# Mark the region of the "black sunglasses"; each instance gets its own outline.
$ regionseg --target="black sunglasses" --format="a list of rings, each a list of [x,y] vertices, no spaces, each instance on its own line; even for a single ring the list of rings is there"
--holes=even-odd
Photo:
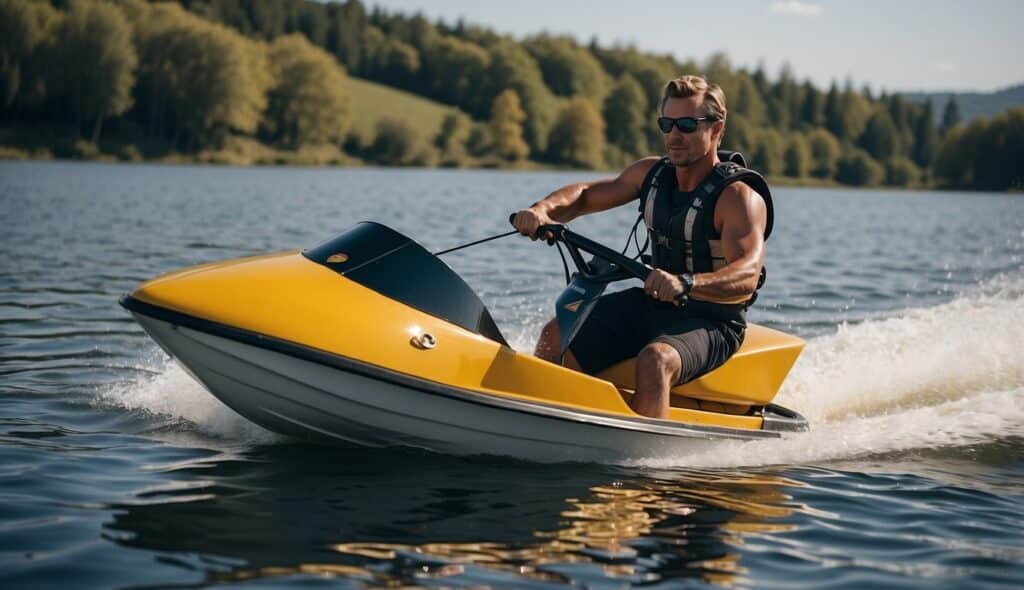
[[[718,121],[716,117],[704,116],[706,117],[682,117],[678,118],[660,117],[657,119],[657,123],[662,132],[666,134],[670,133],[674,125],[681,132],[687,134],[695,131],[698,127],[699,122],[704,121]]]

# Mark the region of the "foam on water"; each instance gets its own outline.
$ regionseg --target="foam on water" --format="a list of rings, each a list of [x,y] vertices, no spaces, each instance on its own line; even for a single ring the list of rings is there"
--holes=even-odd
[[[1024,384],[1024,279],[1000,279],[973,293],[935,307],[909,310],[895,317],[852,325],[841,324],[835,334],[813,340],[808,345],[779,395],[778,402],[797,407],[810,419],[825,421],[858,416],[870,416],[939,403],[979,394],[1016,388]]]
[[[671,461],[643,461],[648,465],[678,465],[726,467],[800,463],[861,457],[897,451],[971,445],[1024,434],[1024,278],[1002,278],[972,293],[935,307],[909,310],[895,317],[839,327],[836,333],[810,340],[776,400],[779,404],[800,411],[811,423],[811,432],[771,441],[716,445],[713,452],[687,456]]]
[[[181,420],[197,429],[203,434],[216,438],[260,444],[273,442],[283,437],[266,430],[243,417],[218,400],[176,363],[164,357],[150,362],[157,375],[101,390],[97,399],[98,403]]]
[[[1016,277],[987,284],[976,292],[935,307],[908,310],[890,318],[839,326],[836,333],[811,340],[775,401],[805,414],[813,430],[779,440],[751,443],[723,443],[712,452],[680,457],[669,464],[695,466],[746,466],[846,459],[904,450],[970,445],[1024,433],[1024,279]],[[202,433],[218,438],[253,443],[270,443],[278,438],[224,406],[176,364],[162,360],[151,363],[159,375],[102,391],[99,402],[188,421]],[[667,466],[665,461],[643,462],[647,466]]]

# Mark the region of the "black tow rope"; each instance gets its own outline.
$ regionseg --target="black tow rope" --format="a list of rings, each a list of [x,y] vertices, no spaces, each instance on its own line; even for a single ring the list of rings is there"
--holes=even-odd
[[[519,233],[517,229],[507,232],[494,235],[471,242],[433,253],[434,256],[439,256],[476,245],[509,236]],[[557,248],[562,261],[566,284],[571,280],[567,262],[559,242],[553,242]]]
[[[494,235],[481,239],[444,250],[433,253],[435,256],[439,256],[476,245],[509,236],[519,233],[518,230],[513,230],[508,232]]]

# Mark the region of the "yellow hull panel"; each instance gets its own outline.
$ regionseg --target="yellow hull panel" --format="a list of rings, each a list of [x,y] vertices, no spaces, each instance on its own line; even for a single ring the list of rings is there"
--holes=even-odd
[[[140,286],[131,296],[144,303],[407,374],[448,386],[496,396],[557,405],[587,412],[636,417],[612,381],[588,376],[513,350],[489,339],[385,297],[295,252],[288,252],[198,266],[160,276]],[[759,359],[757,371],[751,369],[753,359],[744,361],[741,348],[738,368],[721,376],[707,375],[699,386],[713,399],[724,389],[741,386],[742,375],[769,399],[766,387],[785,374],[792,363],[769,369]],[[695,424],[757,430],[763,425],[760,416],[738,416],[681,407],[671,410],[670,419]],[[422,334],[430,334],[437,344],[431,349],[416,343]],[[759,377],[760,371],[768,371],[768,377]]]
[[[800,339],[782,332],[751,323],[747,328],[744,340],[739,350],[722,366],[688,383],[675,387],[672,391],[673,395],[702,400],[738,405],[764,405],[771,402],[804,347],[804,342]],[[631,390],[635,388],[635,360],[631,359],[613,366],[598,375],[622,388]]]

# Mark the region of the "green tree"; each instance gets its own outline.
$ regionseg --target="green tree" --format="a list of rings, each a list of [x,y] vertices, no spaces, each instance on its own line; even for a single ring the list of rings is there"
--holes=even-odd
[[[739,151],[748,156],[753,153],[756,142],[756,129],[751,126],[743,116],[730,114],[726,125],[722,142],[722,148],[732,150]]]
[[[754,167],[767,176],[783,175],[785,170],[785,156],[786,144],[784,138],[777,130],[769,128],[763,130],[758,134],[754,151],[751,158]]]
[[[940,134],[944,136],[961,121],[961,117],[955,97],[951,93],[944,109],[940,126]]]
[[[636,156],[647,148],[646,127],[650,124],[645,114],[646,98],[642,87],[630,74],[623,74],[617,81],[606,98],[603,108],[604,119],[607,125],[607,138],[610,143],[617,146],[627,154]]]
[[[603,67],[611,76],[618,77],[626,73],[634,77],[643,87],[648,100],[647,111],[658,110],[663,89],[667,81],[679,76],[681,72],[701,71],[695,63],[676,64],[671,59],[642,53],[634,47],[617,47],[608,49],[604,48],[596,48],[592,51]]]
[[[39,63],[38,55],[43,47],[53,36],[53,30],[59,21],[57,12],[46,3],[21,0],[0,0],[0,105],[5,109],[11,108],[19,94],[25,94],[23,90],[25,81],[43,82],[41,72],[33,72],[33,62]]]
[[[898,131],[902,132],[910,128],[910,108],[899,93],[889,96],[886,102],[886,107],[893,123]]]
[[[1016,106],[992,118],[989,136],[986,141],[992,152],[976,161],[975,172],[979,187],[991,190],[1024,190],[1024,107]]]
[[[792,133],[789,138],[784,155],[785,163],[785,175],[791,177],[798,178],[802,178],[808,175],[812,161],[810,153],[810,148],[807,139],[800,133]]]
[[[952,185],[982,190],[1024,189],[1024,107],[1015,107],[992,118],[981,117],[974,120],[967,126],[959,125],[953,128],[947,136],[936,170],[948,179],[953,180]],[[959,172],[954,176],[950,176],[950,169]]]
[[[705,78],[714,83],[718,84],[724,88],[732,89],[733,68],[731,62],[726,54],[720,51],[716,51],[709,56],[706,61],[702,70],[697,70],[704,72]]]
[[[734,114],[740,115],[751,125],[757,126],[762,124],[765,114],[766,106],[754,80],[750,76],[743,75],[738,78],[736,89],[734,96],[727,95],[729,107],[729,116],[731,121]]]
[[[441,163],[445,166],[459,166],[465,163],[467,154],[467,142],[471,131],[472,121],[463,113],[456,111],[445,115],[439,132],[435,139],[434,144],[441,154]]]
[[[298,23],[299,29],[314,46],[321,47],[325,47],[326,45],[329,22],[326,5],[315,2],[304,2],[299,9]]]
[[[364,45],[363,52],[363,69],[368,78],[401,87],[409,85],[417,79],[421,65],[420,56],[416,48],[371,26],[366,29],[363,34]]]
[[[514,90],[522,102],[522,107],[526,114],[524,125],[524,137],[532,152],[541,153],[546,151],[548,136],[554,118],[556,105],[552,94],[544,83],[537,63],[520,45],[506,38],[489,48],[491,55],[491,65],[488,71],[487,81],[482,90],[484,96],[495,97],[506,89]],[[485,111],[479,116],[487,116]]]
[[[145,103],[143,111],[147,129],[150,134],[170,139],[171,144],[177,146],[184,140],[187,146],[198,147],[218,143],[230,130],[253,134],[259,126],[266,103],[267,90],[272,82],[265,45],[247,39],[227,27],[209,22],[186,12],[177,5],[165,3],[151,4],[126,4],[126,10],[134,24],[136,49],[140,57],[139,99]]]
[[[760,96],[766,96],[770,91],[770,84],[765,69],[763,61],[758,63],[757,67],[751,75],[751,79],[754,83]]]
[[[345,74],[331,55],[309,43],[303,35],[293,34],[276,38],[269,50],[269,59],[275,82],[269,91],[265,125],[269,135],[288,147],[295,148],[308,144],[321,144],[340,141],[344,136],[350,121],[349,112],[349,98],[345,90]]]
[[[490,105],[481,104],[479,89],[484,83],[490,61],[490,54],[483,47],[468,41],[464,41],[452,36],[440,36],[426,47],[423,52],[423,77],[427,82],[427,90],[431,96],[449,104],[454,104],[472,112],[480,112]]]
[[[598,61],[588,50],[579,46],[570,38],[541,35],[524,41],[525,47],[536,61],[541,71],[544,82],[556,95],[565,96],[581,95],[600,105],[611,84],[611,80]]]
[[[812,131],[808,136],[808,140],[812,161],[810,172],[813,177],[824,179],[830,179],[834,177],[837,171],[837,166],[841,151],[840,143],[833,135],[823,128],[819,128]]]
[[[811,128],[820,127],[824,122],[824,104],[821,95],[809,81],[804,84],[803,93],[803,101],[800,111],[800,120],[806,127]]]
[[[364,33],[367,27],[367,19],[364,7],[359,0],[349,0],[343,4],[339,3],[328,3],[327,47],[350,72],[354,73],[363,71]]]
[[[841,140],[847,139],[847,132],[840,102],[840,94],[837,84],[833,81],[826,96],[824,108],[824,123],[827,130],[835,137]]]
[[[250,3],[248,7],[250,20],[254,30],[262,39],[271,40],[286,32],[286,7],[284,3],[263,1]]]
[[[855,142],[860,137],[873,113],[874,109],[871,103],[861,94],[851,90],[844,90],[840,102],[846,135],[844,139],[851,142]]]
[[[841,183],[854,186],[878,186],[885,178],[885,168],[873,159],[863,150],[854,148],[839,159],[836,179]]]
[[[792,72],[791,66],[785,62],[780,70],[779,76],[772,89],[767,101],[769,117],[774,127],[781,130],[787,130],[798,120],[800,108],[799,92],[797,84]]]
[[[79,130],[87,121],[92,123],[91,141],[95,144],[99,139],[105,118],[122,114],[130,108],[133,102],[131,90],[135,81],[135,69],[138,61],[132,42],[132,29],[118,8],[111,4],[94,0],[73,0],[60,27],[55,51],[59,70],[58,87],[70,106]]]
[[[886,161],[885,166],[885,184],[891,186],[907,187],[919,184],[921,180],[921,171],[910,159],[900,156],[896,156]]]
[[[574,97],[569,100],[561,110],[551,131],[550,142],[550,153],[553,160],[576,166],[597,169],[603,167],[604,140],[605,125],[599,113],[590,101],[580,97]]]
[[[489,124],[482,122],[474,122],[471,126],[466,143],[467,149],[471,155],[479,157],[487,155],[491,150],[491,134]]]
[[[769,96],[766,101],[766,109],[767,123],[776,129],[787,130],[791,127],[790,111],[789,106],[779,98],[774,96]]]
[[[887,160],[899,151],[898,138],[898,132],[887,110],[879,108],[870,118],[858,142],[859,146],[867,151],[869,155],[878,160]]]
[[[973,163],[980,153],[978,139],[974,134],[969,134],[966,125],[956,125],[945,133],[933,166],[933,171],[940,184],[947,187],[969,187],[973,180]]]
[[[421,139],[418,134],[417,130],[404,119],[392,116],[384,116],[377,122],[375,130],[375,137],[369,149],[369,157],[376,163],[387,166],[408,165],[412,163],[420,148]]]
[[[529,147],[523,138],[523,122],[526,118],[526,113],[522,109],[518,95],[514,90],[509,89],[504,91],[495,98],[490,121],[491,145],[496,155],[504,160],[515,161],[525,159],[529,154]]]
[[[912,159],[919,166],[926,169],[931,165],[937,153],[939,144],[938,132],[934,124],[931,100],[927,100],[918,114],[913,129],[914,142],[912,152]]]

